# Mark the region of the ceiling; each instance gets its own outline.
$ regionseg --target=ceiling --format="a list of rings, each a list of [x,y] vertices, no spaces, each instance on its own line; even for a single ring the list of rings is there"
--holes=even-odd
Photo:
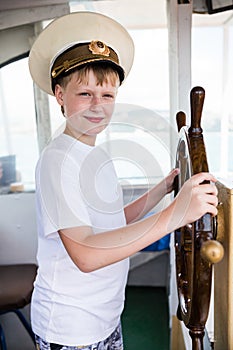
[[[74,0],[70,2],[71,10],[74,11],[87,10],[100,12],[116,19],[129,29],[144,28],[162,28],[167,26],[167,4],[170,1],[177,1],[175,0],[109,0],[103,0],[87,1]],[[193,0],[193,7],[197,13],[193,13],[193,25],[197,26],[200,25],[208,25],[212,26],[225,23],[232,19],[233,11],[227,11],[210,15],[203,12],[207,11],[205,4],[205,0]]]
[[[0,29],[8,28],[11,26],[25,24],[22,20],[19,24],[19,21],[22,17],[23,12],[25,13],[24,20],[25,22],[36,21],[38,15],[38,22],[47,16],[49,19],[57,15],[55,9],[59,8],[59,12],[61,12],[63,8],[67,10],[67,6],[69,5],[71,11],[78,11],[82,10],[95,11],[108,15],[116,19],[129,29],[136,28],[150,28],[167,27],[167,3],[177,0],[101,0],[85,0],[87,1],[78,0],[6,0],[8,1],[0,0]],[[218,25],[232,20],[233,11],[226,11],[214,15],[202,14],[193,14],[193,25]],[[205,0],[193,0],[193,8],[197,11],[204,12],[206,9]]]
[[[0,0],[0,67],[8,63],[13,58],[19,57],[29,51],[31,43],[35,35],[35,30],[34,23],[41,22],[45,20],[49,20],[67,13],[77,11],[95,11],[109,16],[115,19],[128,29],[155,28],[163,28],[167,27],[167,5],[170,1],[174,7],[177,0],[96,0],[35,0]],[[214,15],[202,14],[193,14],[193,26],[214,26],[226,23],[232,23],[233,11],[226,11]],[[197,9],[203,9],[203,3],[206,0],[193,0]]]

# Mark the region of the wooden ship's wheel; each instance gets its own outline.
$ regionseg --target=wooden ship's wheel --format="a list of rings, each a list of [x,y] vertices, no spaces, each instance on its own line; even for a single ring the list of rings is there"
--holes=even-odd
[[[207,320],[209,309],[211,291],[212,269],[212,264],[221,260],[224,254],[222,245],[216,240],[217,222],[210,214],[206,214],[198,220],[175,231],[174,235],[175,239],[176,271],[178,298],[179,303],[177,313],[179,320],[184,322],[185,326],[189,329],[189,333],[192,339],[192,350],[203,350],[203,339],[205,332],[205,325]],[[176,167],[180,168],[180,173],[176,179],[175,190],[176,195],[186,180],[193,175],[202,172],[208,172],[208,166],[205,147],[201,125],[201,118],[205,94],[204,88],[198,87],[194,87],[190,93],[191,105],[191,126],[187,129],[185,113],[181,112],[177,113],[177,125],[180,136],[177,149],[176,158]]]

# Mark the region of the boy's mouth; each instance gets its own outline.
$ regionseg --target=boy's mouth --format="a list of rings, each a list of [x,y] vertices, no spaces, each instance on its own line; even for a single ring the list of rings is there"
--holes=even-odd
[[[99,122],[103,121],[104,118],[102,117],[91,117],[85,116],[85,120],[86,118],[89,122],[94,123],[101,123]]]

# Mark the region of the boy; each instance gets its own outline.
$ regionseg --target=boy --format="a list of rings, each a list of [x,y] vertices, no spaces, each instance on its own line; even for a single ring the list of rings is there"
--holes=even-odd
[[[38,273],[35,283],[31,307],[32,327],[36,335],[37,349],[112,349],[119,350],[123,348],[120,320],[124,302],[124,292],[127,279],[129,257],[160,238],[179,227],[196,220],[207,212],[216,215],[217,192],[214,184],[199,185],[205,180],[215,182],[214,176],[205,173],[199,174],[187,181],[173,202],[159,213],[142,220],[145,214],[151,210],[166,194],[172,191],[174,178],[178,173],[178,169],[174,169],[166,178],[144,195],[124,208],[121,189],[119,188],[113,164],[104,148],[95,146],[96,136],[109,124],[113,111],[118,89],[130,70],[133,59],[133,43],[128,33],[120,24],[103,15],[87,12],[68,14],[52,22],[38,37],[32,48],[29,59],[30,69],[33,79],[42,89],[50,94],[54,94],[66,120],[65,130],[46,147],[41,156],[36,169],[36,188],[38,227]]]

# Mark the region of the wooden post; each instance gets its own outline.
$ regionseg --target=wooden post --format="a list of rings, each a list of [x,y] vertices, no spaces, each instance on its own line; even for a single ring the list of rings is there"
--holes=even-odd
[[[218,223],[217,234],[217,239],[223,244],[224,250],[224,256],[223,260],[214,266],[214,337],[215,341],[214,346],[214,350],[233,350],[233,333],[232,329],[233,325],[233,184],[226,181],[222,181],[217,184],[219,193],[218,197],[220,202],[217,219]]]

